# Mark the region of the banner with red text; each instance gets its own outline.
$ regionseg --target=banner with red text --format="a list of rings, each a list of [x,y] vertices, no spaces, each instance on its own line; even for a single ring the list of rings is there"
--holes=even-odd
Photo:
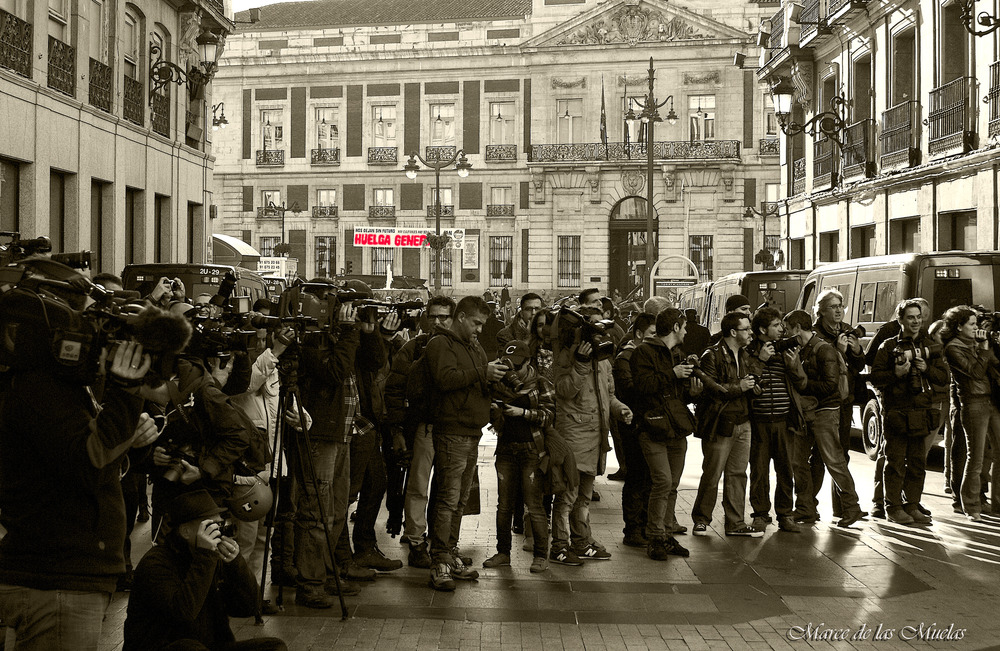
[[[419,248],[426,246],[426,236],[435,232],[430,229],[391,227],[372,227],[360,226],[354,228],[353,245],[357,247]],[[463,249],[465,241],[464,229],[442,229],[442,233],[451,236],[452,240],[449,247],[456,249]]]

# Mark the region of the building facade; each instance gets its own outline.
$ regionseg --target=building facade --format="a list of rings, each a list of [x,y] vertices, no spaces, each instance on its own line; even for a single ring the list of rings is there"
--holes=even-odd
[[[752,267],[755,254],[766,245],[777,248],[778,222],[766,226],[745,208],[778,199],[777,130],[755,73],[732,65],[736,52],[756,54],[752,41],[762,17],[772,15],[777,3],[691,1],[682,4],[657,0],[489,0],[474,3],[438,2],[392,10],[356,0],[320,0],[265,6],[259,23],[244,26],[230,39],[215,82],[216,96],[224,102],[230,126],[215,136],[221,231],[242,238],[268,256],[285,241],[303,276],[386,272],[432,278],[434,254],[428,249],[356,245],[355,231],[375,227],[435,230],[435,197],[442,203],[442,228],[463,230],[464,249],[443,252],[443,291],[465,294],[505,286],[569,294],[591,285],[624,294],[641,281],[645,266],[647,167],[644,125],[625,119],[630,105],[637,114],[648,89],[647,70],[653,58],[656,97],[664,120],[653,127],[655,235],[658,254],[691,257],[705,280]],[[433,171],[423,164],[414,181],[403,174],[410,153],[448,157],[461,149],[473,167],[465,179],[451,166],[441,170],[439,193]],[[689,275],[685,264],[673,261],[679,275]]]
[[[188,86],[167,83],[158,87],[152,70],[157,62],[173,62],[185,70],[200,65],[199,40],[223,40],[233,27],[222,0],[196,0],[185,4],[154,0],[0,0],[0,111],[4,117],[0,132],[0,230],[19,232],[22,238],[51,237],[54,252],[92,250],[94,271],[120,273],[125,264],[164,261],[205,262],[211,230],[208,221],[212,197],[212,165],[208,103],[210,89],[202,85],[193,96]]]
[[[802,134],[781,137],[782,192],[781,217],[782,246],[792,268],[811,268],[824,262],[875,255],[923,251],[997,249],[998,140],[1000,129],[1000,46],[998,33],[975,35],[968,30],[984,31],[974,13],[995,8],[991,3],[970,4],[971,14],[959,0],[809,0],[799,5],[787,2],[765,26],[766,49],[761,53],[760,79],[772,85],[792,84],[795,90],[792,120],[802,124],[822,111],[830,111],[835,96],[847,101],[839,112],[845,127],[838,138]]]

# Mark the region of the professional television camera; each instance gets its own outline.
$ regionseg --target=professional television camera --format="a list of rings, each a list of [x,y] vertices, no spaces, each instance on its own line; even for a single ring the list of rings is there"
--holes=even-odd
[[[553,326],[557,339],[562,347],[569,348],[578,343],[589,342],[592,348],[590,359],[596,361],[610,359],[614,353],[614,343],[609,333],[614,327],[614,320],[592,320],[591,316],[600,316],[600,310],[593,308],[580,308],[574,309],[563,306],[559,311]]]
[[[18,231],[0,231],[0,239],[5,238],[9,241],[0,244],[0,267],[11,265],[31,256],[42,255],[75,269],[92,269],[92,255],[90,251],[68,252],[52,254],[52,247],[50,239],[46,235],[27,240],[22,240]]]

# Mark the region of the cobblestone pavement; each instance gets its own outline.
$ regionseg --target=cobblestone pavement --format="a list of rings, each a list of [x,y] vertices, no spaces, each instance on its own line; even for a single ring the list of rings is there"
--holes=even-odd
[[[361,595],[346,599],[351,618],[342,622],[339,610],[316,611],[294,606],[294,590],[284,590],[284,612],[256,626],[252,619],[232,622],[238,639],[276,634],[292,649],[564,649],[568,650],[713,649],[869,649],[926,648],[969,649],[1000,648],[1000,517],[985,516],[978,524],[952,512],[950,496],[943,494],[941,472],[928,472],[924,504],[934,512],[934,525],[918,529],[873,519],[842,530],[832,523],[828,488],[821,493],[821,522],[799,534],[779,532],[771,525],[763,539],[725,538],[720,504],[708,537],[680,536],[692,555],[654,563],[641,550],[622,546],[621,483],[598,478],[597,486],[603,498],[590,509],[595,535],[612,553],[611,561],[588,561],[583,567],[552,566],[544,574],[530,575],[531,553],[520,551],[521,536],[516,536],[511,568],[483,569],[480,564],[494,552],[496,483],[491,444],[486,440],[480,449],[479,471],[482,484],[483,515],[464,518],[460,548],[472,556],[481,576],[476,583],[459,582],[455,593],[438,593],[427,587],[428,571],[405,567],[364,586]],[[690,528],[690,511],[700,473],[700,444],[692,438],[678,502],[678,519]],[[120,649],[128,594],[117,593],[105,623],[102,651]],[[864,507],[872,491],[873,462],[855,450],[850,463]],[[381,529],[380,546],[389,557],[405,558],[404,549]],[[136,558],[148,548],[148,524],[136,531]]]

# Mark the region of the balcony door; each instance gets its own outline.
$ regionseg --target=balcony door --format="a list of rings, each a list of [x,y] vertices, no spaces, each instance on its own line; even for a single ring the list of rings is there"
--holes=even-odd
[[[643,283],[646,272],[646,199],[636,196],[623,198],[611,211],[609,223],[609,280],[608,295],[613,295],[616,289],[622,297]],[[658,231],[658,219],[654,212],[653,235],[654,251],[658,251],[657,235]]]

